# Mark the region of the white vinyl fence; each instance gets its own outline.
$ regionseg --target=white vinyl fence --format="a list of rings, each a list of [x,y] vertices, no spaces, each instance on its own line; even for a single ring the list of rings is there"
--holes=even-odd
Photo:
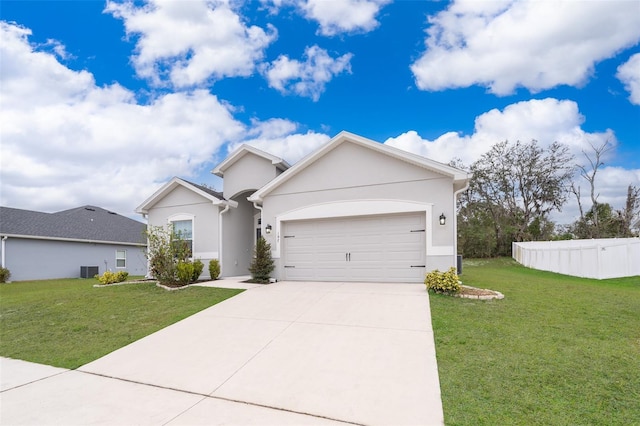
[[[618,239],[603,239],[575,240],[540,242],[521,242],[512,244],[512,257],[521,264],[531,268],[580,277],[600,279],[635,276],[640,276],[640,238],[622,238]]]

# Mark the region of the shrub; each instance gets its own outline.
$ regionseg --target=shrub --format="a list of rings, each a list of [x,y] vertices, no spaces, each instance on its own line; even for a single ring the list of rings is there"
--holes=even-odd
[[[260,283],[269,283],[270,275],[274,268],[274,263],[271,254],[271,246],[266,241],[264,237],[260,237],[257,241],[256,247],[255,247],[253,259],[249,268],[249,270],[252,276],[252,281]]]
[[[101,284],[105,285],[115,283],[126,281],[128,277],[128,272],[124,271],[120,271],[116,273],[109,271],[105,271],[102,276],[96,274],[95,278],[99,280]]]
[[[427,287],[427,290],[437,293],[452,294],[458,293],[461,289],[457,273],[455,267],[451,267],[447,272],[441,272],[437,270],[428,273],[424,281]]]
[[[177,262],[176,269],[177,281],[181,284],[185,285],[190,283],[194,274],[194,267],[193,263],[189,262]]]
[[[190,255],[190,248],[181,237],[179,233],[174,233],[172,225],[164,226],[149,226],[146,233],[148,244],[146,256],[149,261],[151,275],[161,283],[170,286],[182,281],[178,279],[178,274],[177,267],[178,263],[187,263]],[[187,282],[192,281],[190,276]]]
[[[218,259],[214,259],[210,260],[208,268],[209,270],[211,280],[215,280],[219,277],[220,273],[220,264]]]
[[[193,282],[197,281],[201,274],[203,270],[204,266],[203,262],[199,259],[197,259],[193,261],[193,273],[191,281]]]
[[[0,269],[0,283],[6,283],[10,278],[11,274],[9,270],[9,269],[2,267]]]

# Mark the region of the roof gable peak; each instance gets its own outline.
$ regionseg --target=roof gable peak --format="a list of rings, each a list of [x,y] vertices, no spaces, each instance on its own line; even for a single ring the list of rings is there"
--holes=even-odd
[[[230,154],[219,164],[211,172],[219,177],[223,177],[225,171],[243,157],[249,153],[265,159],[271,162],[277,168],[284,171],[291,167],[284,159],[268,153],[245,143],[241,145]]]
[[[468,180],[468,174],[463,171],[428,158],[377,142],[367,138],[346,131],[342,131],[333,138],[315,151],[305,157],[288,170],[270,182],[251,196],[249,200],[255,202],[260,202],[269,193],[285,182],[292,178],[311,164],[315,162],[337,147],[345,143],[352,143],[384,154],[397,159],[449,177],[453,179],[454,183],[460,183]]]
[[[188,181],[178,177],[174,177],[162,186],[152,195],[148,198],[139,206],[135,209],[136,213],[143,214],[143,215],[148,214],[149,209],[169,193],[179,186],[183,187],[209,200],[215,205],[222,204],[226,202],[221,193],[215,191],[209,188]]]

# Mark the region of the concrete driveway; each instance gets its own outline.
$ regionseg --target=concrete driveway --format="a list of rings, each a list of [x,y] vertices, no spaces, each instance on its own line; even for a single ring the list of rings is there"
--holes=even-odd
[[[73,371],[43,366],[2,359],[1,424],[148,424],[152,425],[301,424],[442,425],[443,417],[428,296],[423,285],[413,284],[281,282],[251,289]]]

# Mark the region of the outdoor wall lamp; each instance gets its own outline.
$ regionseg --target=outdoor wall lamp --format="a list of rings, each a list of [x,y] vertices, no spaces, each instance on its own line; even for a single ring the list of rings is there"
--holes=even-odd
[[[272,226],[268,224],[269,225],[266,225],[265,229],[265,233],[267,234],[271,234],[272,228]]]
[[[446,217],[443,212],[439,217],[439,224],[441,225],[445,225],[446,223]]]

